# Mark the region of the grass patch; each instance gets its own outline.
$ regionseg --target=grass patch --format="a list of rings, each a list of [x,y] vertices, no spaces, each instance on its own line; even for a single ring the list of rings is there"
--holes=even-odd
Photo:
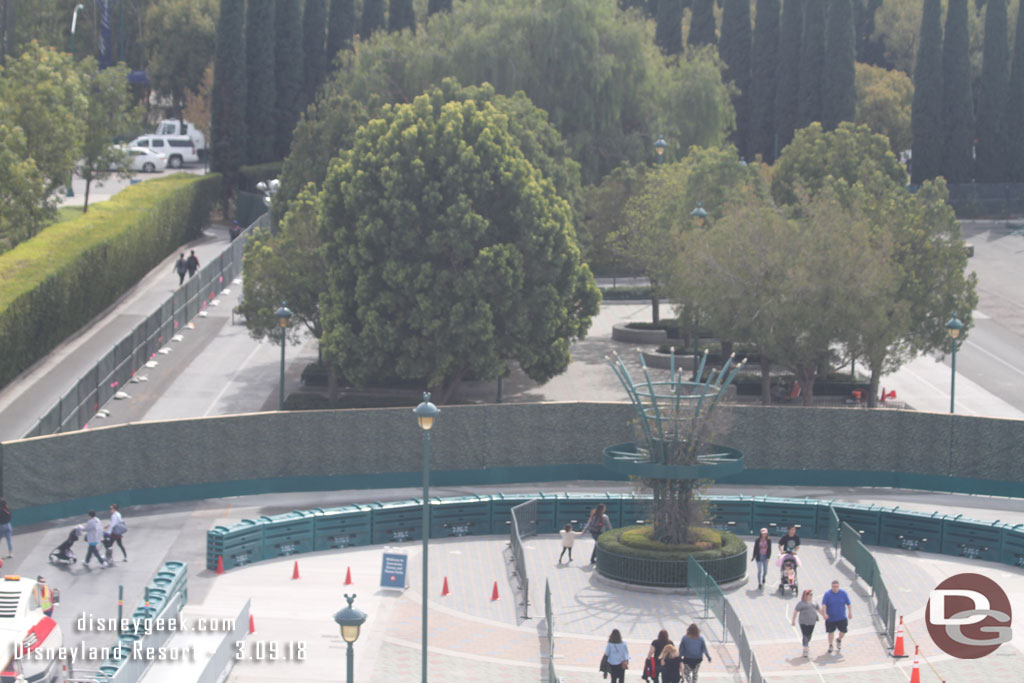
[[[653,527],[649,525],[624,527],[603,533],[598,540],[599,545],[604,549],[618,554],[647,559],[684,561],[692,554],[696,560],[707,560],[730,556],[746,552],[746,546],[743,540],[730,532],[698,527],[690,529],[697,541],[691,544],[672,545],[659,542],[653,538]]]

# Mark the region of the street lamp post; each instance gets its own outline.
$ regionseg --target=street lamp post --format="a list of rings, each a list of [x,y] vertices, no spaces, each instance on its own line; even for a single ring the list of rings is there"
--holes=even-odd
[[[958,344],[958,340],[963,328],[963,324],[954,313],[952,318],[945,324],[948,334],[951,340],[952,354],[950,413],[954,413],[956,362],[956,355]]]
[[[359,638],[361,625],[366,621],[367,615],[360,610],[353,608],[352,603],[357,596],[345,594],[348,605],[334,614],[334,620],[339,625],[342,638],[347,644],[347,683],[353,683],[354,677],[354,655],[353,644]]]
[[[70,33],[70,52],[73,63],[75,50],[74,45],[77,23],[77,18],[79,11],[84,9],[84,5],[80,3],[74,7]],[[73,168],[69,173],[68,182],[66,192],[66,197],[74,197],[74,193],[72,185],[73,177]]]
[[[283,301],[281,307],[275,312],[275,316],[278,318],[281,335],[281,353],[280,376],[279,399],[279,410],[284,411],[285,395],[285,352],[287,327],[293,314],[286,306]]]
[[[660,134],[654,144],[658,160],[659,165],[663,164],[665,151],[667,147],[667,143]]]
[[[280,182],[276,178],[269,181],[270,182],[262,181],[258,182],[256,186],[257,190],[264,194],[263,202],[268,209],[271,208],[274,196],[280,188]]]
[[[698,345],[697,317],[695,306],[693,310],[692,323],[693,349],[693,381],[697,382],[701,380],[697,376],[698,368],[698,358],[699,354]],[[693,218],[698,227],[703,227],[708,214],[706,210],[702,208],[702,203],[698,201],[696,207],[690,213],[691,218]]]
[[[423,465],[423,501],[422,524],[422,633],[421,658],[422,683],[427,683],[428,607],[428,542],[430,529],[429,510],[430,435],[434,422],[440,411],[430,400],[431,396],[430,392],[423,392],[423,400],[413,411],[423,432],[423,450],[424,454]]]

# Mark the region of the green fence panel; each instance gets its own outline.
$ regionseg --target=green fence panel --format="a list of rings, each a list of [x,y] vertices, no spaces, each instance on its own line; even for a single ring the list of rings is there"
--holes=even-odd
[[[511,521],[511,508],[533,499],[538,499],[537,514],[537,533],[554,533],[555,503],[555,497],[551,494],[498,494],[492,495],[491,534],[508,535]]]
[[[880,525],[880,512],[885,509],[874,505],[863,505],[844,503],[832,503],[841,521],[848,523],[858,531],[863,542],[869,545],[878,545]]]
[[[430,513],[431,537],[451,537],[491,535],[491,502],[489,496],[471,496],[447,498],[432,500]]]
[[[838,550],[840,533],[840,521],[837,513],[833,505],[829,504],[827,507],[828,515],[827,529],[829,542],[833,545],[833,550]],[[820,511],[822,506],[818,506]]]
[[[574,529],[578,530],[587,522],[592,511],[597,504],[605,504],[606,512],[614,527],[629,525],[622,523],[621,506],[622,497],[617,494],[574,494],[555,497],[555,517],[553,522],[556,529],[562,529],[567,524],[572,524]]]
[[[943,521],[942,544],[942,553],[949,555],[956,555],[973,559],[999,561],[1002,538],[1002,529],[995,523],[988,525],[980,521],[948,516]]]
[[[423,514],[422,499],[401,501],[393,501],[385,503],[374,503],[372,513],[371,535],[373,544],[388,544],[422,539],[423,528],[422,519]]]
[[[752,512],[752,532],[764,528],[768,528],[771,535],[776,536],[785,534],[790,525],[796,525],[798,535],[810,538],[816,537],[817,525],[817,505],[808,505],[812,501],[797,499],[764,498],[754,500]]]
[[[941,546],[942,530],[944,516],[937,513],[928,514],[895,510],[881,512],[879,543],[880,546],[935,552],[939,552]]]
[[[262,516],[264,531],[264,559],[309,552],[314,549],[314,514],[310,511],[295,511],[275,516]]]
[[[218,567],[218,557],[222,558],[224,570],[244,565],[264,559],[263,540],[263,521],[244,519],[230,526],[217,526],[207,532],[207,568],[215,571]]]
[[[1019,524],[1012,526],[1007,525],[1003,527],[1002,536],[1000,561],[1005,564],[1014,565],[1020,567],[1024,567],[1024,524]]]
[[[619,522],[619,526],[630,526],[645,523],[651,519],[651,514],[652,498],[648,496],[623,495],[621,499],[621,512]]]
[[[709,520],[713,528],[728,530],[739,535],[748,535],[758,532],[753,523],[753,498],[741,496],[716,496],[708,498],[708,510]]]
[[[367,545],[371,544],[372,507],[365,505],[350,505],[344,507],[313,510],[314,516],[314,550],[322,550]]]

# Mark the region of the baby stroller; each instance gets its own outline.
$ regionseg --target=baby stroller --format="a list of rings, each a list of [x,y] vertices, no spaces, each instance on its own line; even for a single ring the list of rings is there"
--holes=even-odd
[[[780,595],[785,595],[787,590],[791,591],[793,595],[799,594],[798,575],[799,559],[793,553],[787,553],[781,557],[780,570],[780,581],[778,591]]]
[[[76,562],[77,558],[73,552],[72,547],[74,543],[78,541],[83,530],[81,526],[77,526],[70,531],[66,540],[50,552],[49,559],[52,564],[72,564]]]

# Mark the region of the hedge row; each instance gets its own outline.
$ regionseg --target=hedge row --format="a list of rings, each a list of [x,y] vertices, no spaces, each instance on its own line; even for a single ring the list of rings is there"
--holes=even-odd
[[[642,548],[622,543],[622,536],[642,530],[643,526],[628,526],[602,533],[597,543],[606,550],[615,553],[645,559],[685,561],[691,554],[697,561],[717,559],[734,555],[745,551],[746,547],[744,541],[734,534],[727,531],[716,532],[720,537],[721,546],[706,550],[696,550],[690,547],[682,546],[671,549]],[[697,533],[700,540],[710,540],[711,536],[702,529]],[[672,548],[658,544],[654,544],[663,548]]]
[[[2,387],[108,307],[180,245],[199,235],[219,194],[221,177],[215,174],[207,175],[176,174],[130,186],[105,202],[95,204],[80,217],[54,224],[0,256],[0,385]]]

